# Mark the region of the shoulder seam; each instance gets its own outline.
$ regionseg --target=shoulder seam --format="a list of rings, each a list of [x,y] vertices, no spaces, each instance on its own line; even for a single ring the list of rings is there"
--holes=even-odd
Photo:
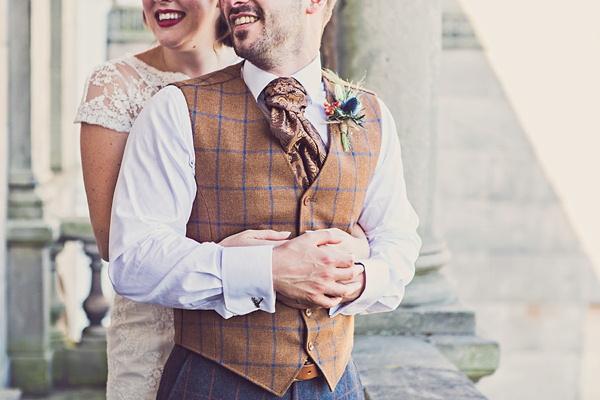
[[[178,87],[193,86],[209,86],[224,83],[240,77],[241,76],[240,71],[241,65],[239,63],[214,72],[212,72],[207,74],[199,77],[193,78],[183,81],[177,82],[172,83]]]

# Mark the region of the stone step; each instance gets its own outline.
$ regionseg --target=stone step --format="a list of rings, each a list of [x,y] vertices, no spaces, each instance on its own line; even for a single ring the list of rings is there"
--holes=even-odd
[[[424,400],[437,399],[473,399],[482,400],[486,399],[458,368],[442,355],[441,352],[423,338],[417,337],[395,336],[356,336],[353,357],[359,369],[366,395],[369,400],[398,399]]]
[[[443,335],[475,335],[475,312],[466,309],[459,301],[448,305],[433,307],[399,308],[393,312],[356,316],[355,333],[359,335]]]
[[[446,357],[474,382],[478,381],[483,377],[493,374],[499,366],[499,360],[500,352],[498,343],[487,339],[472,335],[434,335],[427,338],[427,341],[433,345]]]

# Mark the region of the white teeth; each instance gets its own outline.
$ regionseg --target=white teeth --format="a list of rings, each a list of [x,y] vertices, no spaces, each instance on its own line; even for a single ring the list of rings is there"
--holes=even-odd
[[[182,14],[178,13],[160,13],[158,17],[159,21],[168,20],[180,19],[184,16]]]
[[[258,20],[258,18],[251,16],[245,16],[237,18],[234,21],[234,25],[236,26],[240,25],[254,22]]]

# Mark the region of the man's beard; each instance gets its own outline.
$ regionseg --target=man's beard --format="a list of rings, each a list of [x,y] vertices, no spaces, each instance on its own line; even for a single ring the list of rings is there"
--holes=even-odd
[[[249,31],[242,31],[232,34],[233,48],[238,56],[248,60],[258,67],[267,71],[272,70],[289,58],[297,55],[300,50],[300,37],[299,32],[291,29],[287,25],[283,24],[276,25],[273,18],[266,16],[262,9],[250,5],[246,5],[231,10],[231,13],[236,12],[252,12],[259,17],[259,21],[262,25],[262,31],[258,39],[253,43],[245,43],[249,35]],[[294,42],[290,42],[290,37],[295,38]]]

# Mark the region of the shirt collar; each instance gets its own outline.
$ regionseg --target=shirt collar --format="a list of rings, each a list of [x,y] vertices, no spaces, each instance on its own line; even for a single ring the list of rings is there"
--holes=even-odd
[[[318,54],[313,61],[291,76],[299,81],[304,87],[308,96],[307,100],[310,105],[313,99],[318,97],[319,90],[322,90],[322,78],[320,54]],[[243,79],[257,102],[260,95],[264,89],[270,82],[279,77],[271,73],[265,71],[259,68],[246,59],[242,68]]]

